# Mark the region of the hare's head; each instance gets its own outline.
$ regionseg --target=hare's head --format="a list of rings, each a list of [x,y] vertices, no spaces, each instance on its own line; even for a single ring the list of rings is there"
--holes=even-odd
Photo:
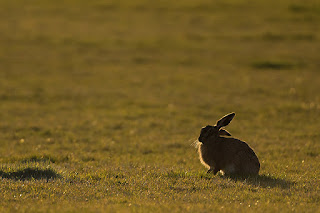
[[[231,113],[227,115],[226,115],[219,120],[217,122],[215,126],[207,125],[207,126],[202,128],[200,134],[199,139],[198,137],[199,142],[206,143],[209,138],[217,138],[224,135],[227,136],[231,136],[231,134],[225,130],[220,128],[228,125],[234,117],[235,115],[235,113]]]

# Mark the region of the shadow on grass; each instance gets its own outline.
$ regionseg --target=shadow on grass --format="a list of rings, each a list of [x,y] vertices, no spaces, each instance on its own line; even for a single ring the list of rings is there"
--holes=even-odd
[[[223,178],[229,178],[235,181],[235,182],[239,181],[243,181],[251,185],[255,186],[259,186],[265,188],[274,188],[276,187],[285,189],[289,188],[295,184],[294,182],[290,181],[284,179],[271,176],[267,175],[260,175],[256,176],[245,177],[241,176],[223,176]]]
[[[22,169],[15,171],[9,172],[5,172],[1,170],[0,171],[0,177],[8,179],[19,180],[29,180],[36,179],[34,180],[46,179],[46,180],[58,178],[61,176],[58,173],[51,169],[47,169],[31,168],[24,168],[26,169]]]
[[[292,69],[297,65],[288,62],[278,61],[260,61],[252,63],[252,67],[256,68],[257,69],[270,69],[277,70],[288,69]]]

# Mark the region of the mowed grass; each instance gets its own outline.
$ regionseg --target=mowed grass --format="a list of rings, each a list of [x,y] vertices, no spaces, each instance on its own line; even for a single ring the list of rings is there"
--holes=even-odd
[[[320,194],[320,121],[320,57],[320,4],[316,1],[249,1],[245,0],[217,1],[196,0],[174,1],[89,1],[79,0],[55,1],[43,0],[17,1],[1,0],[0,8],[0,212],[214,212],[319,212]],[[191,144],[198,138],[202,126],[213,123],[223,115],[234,111],[237,115],[227,128],[232,135],[245,141],[254,149],[261,162],[260,176],[244,179],[209,175],[199,161],[197,151]]]

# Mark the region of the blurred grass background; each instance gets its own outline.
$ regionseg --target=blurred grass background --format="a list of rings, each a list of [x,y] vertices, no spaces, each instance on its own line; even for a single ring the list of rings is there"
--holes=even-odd
[[[320,5],[317,0],[305,1],[253,1],[247,0],[213,1],[124,1],[44,0],[16,1],[0,0],[0,155],[3,198],[1,202],[4,210],[31,210],[41,202],[34,197],[40,198],[49,206],[39,210],[46,211],[50,208],[58,210],[62,206],[71,211],[77,209],[64,203],[71,201],[92,210],[127,210],[127,203],[134,203],[136,211],[159,211],[216,210],[225,204],[230,204],[228,209],[249,210],[238,204],[260,201],[262,212],[287,208],[313,212],[318,208],[320,135],[318,118],[320,109],[319,38]],[[279,181],[270,193],[263,187],[257,187],[258,195],[254,196],[250,185],[214,177],[202,178],[205,172],[191,144],[198,136],[201,127],[215,122],[219,117],[233,111],[238,115],[228,128],[232,135],[246,141],[253,147],[261,161],[261,174],[271,178],[258,180],[266,185]],[[131,185],[124,189],[117,188],[122,198],[106,191],[106,187],[119,177],[133,182],[146,181],[151,185]],[[48,178],[54,177],[48,186],[27,172],[37,172],[42,169],[41,177],[48,172]],[[154,190],[154,195],[137,198],[134,192],[148,193]],[[174,187],[182,177],[181,190],[172,192],[170,187]],[[22,193],[18,185],[26,179],[28,188]],[[292,189],[278,186],[288,185],[285,181],[297,183]],[[168,193],[175,197],[176,202],[170,203],[167,197]],[[86,192],[88,196],[72,193],[77,189]],[[89,189],[85,182],[95,183],[95,190]],[[227,190],[220,194],[224,187],[234,187],[237,191]],[[185,193],[195,196],[184,201]],[[16,194],[31,195],[15,199]],[[237,194],[238,198],[231,198],[229,194]],[[52,169],[58,173],[51,176]],[[63,186],[65,180],[71,185]],[[153,177],[162,177],[157,182]],[[29,206],[23,205],[28,200]]]

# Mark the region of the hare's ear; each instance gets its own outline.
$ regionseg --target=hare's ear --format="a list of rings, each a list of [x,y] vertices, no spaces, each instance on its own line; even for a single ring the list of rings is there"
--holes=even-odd
[[[227,131],[224,129],[220,129],[219,132],[219,136],[231,136],[231,134]]]
[[[227,115],[226,115],[223,117],[218,121],[217,122],[217,127],[220,128],[228,125],[234,117],[235,115],[235,113],[231,113]]]

